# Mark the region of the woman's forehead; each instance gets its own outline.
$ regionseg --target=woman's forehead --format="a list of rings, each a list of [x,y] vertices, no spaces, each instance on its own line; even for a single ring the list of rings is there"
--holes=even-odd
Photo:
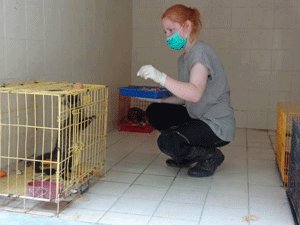
[[[162,23],[165,29],[166,28],[173,26],[178,26],[179,24],[175,22],[174,22],[168,18],[164,18],[162,21]]]

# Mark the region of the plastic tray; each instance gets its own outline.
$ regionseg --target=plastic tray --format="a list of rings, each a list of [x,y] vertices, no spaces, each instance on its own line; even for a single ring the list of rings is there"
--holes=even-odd
[[[28,188],[28,195],[32,197],[50,199],[56,199],[56,182],[40,181],[32,181],[27,184]],[[59,184],[59,192],[63,189],[63,185],[61,184]]]
[[[170,92],[165,88],[156,87],[152,86],[130,86],[128,87],[119,87],[120,93],[123,96],[127,97],[131,97],[150,98],[155,99],[168,97],[172,95],[173,94]],[[151,89],[153,89],[155,88],[159,88],[161,90],[157,91],[151,91]],[[142,90],[142,88],[145,88],[150,89],[150,90]]]
[[[120,124],[119,130],[124,131],[136,132],[145,133],[151,133],[154,129],[153,127],[149,125],[141,126],[133,126],[132,124],[128,123],[124,123]]]

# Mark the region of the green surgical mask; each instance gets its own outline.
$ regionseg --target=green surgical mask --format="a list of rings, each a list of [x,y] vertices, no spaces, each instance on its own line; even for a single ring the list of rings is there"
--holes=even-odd
[[[168,46],[175,50],[179,50],[185,47],[186,43],[187,43],[188,37],[187,37],[184,39],[181,38],[179,34],[179,33],[181,30],[179,31],[168,38],[167,38],[166,42],[167,41]]]

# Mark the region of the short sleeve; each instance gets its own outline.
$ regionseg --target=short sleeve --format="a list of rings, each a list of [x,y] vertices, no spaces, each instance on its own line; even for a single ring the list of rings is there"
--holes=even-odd
[[[191,54],[189,58],[188,67],[188,68],[190,72],[192,68],[196,62],[198,62],[200,63],[210,70],[212,78],[213,78],[214,71],[211,60],[209,56],[205,51],[205,49],[200,45],[198,45],[190,51],[193,51],[189,53],[191,53]]]

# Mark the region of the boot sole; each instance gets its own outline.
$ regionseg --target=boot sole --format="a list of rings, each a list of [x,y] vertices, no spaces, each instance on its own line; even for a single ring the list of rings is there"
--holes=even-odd
[[[206,173],[202,172],[195,172],[195,173],[188,171],[188,176],[193,177],[208,177],[213,175],[215,171],[207,172]]]
[[[215,170],[214,170],[207,172],[190,172],[192,171],[188,170],[188,176],[193,177],[208,177],[213,175],[219,166],[223,163],[225,158],[223,158],[223,160],[216,166]]]
[[[179,165],[174,163],[166,162],[166,164],[170,167],[182,168],[186,168],[191,167],[189,166],[193,163],[189,164]]]

